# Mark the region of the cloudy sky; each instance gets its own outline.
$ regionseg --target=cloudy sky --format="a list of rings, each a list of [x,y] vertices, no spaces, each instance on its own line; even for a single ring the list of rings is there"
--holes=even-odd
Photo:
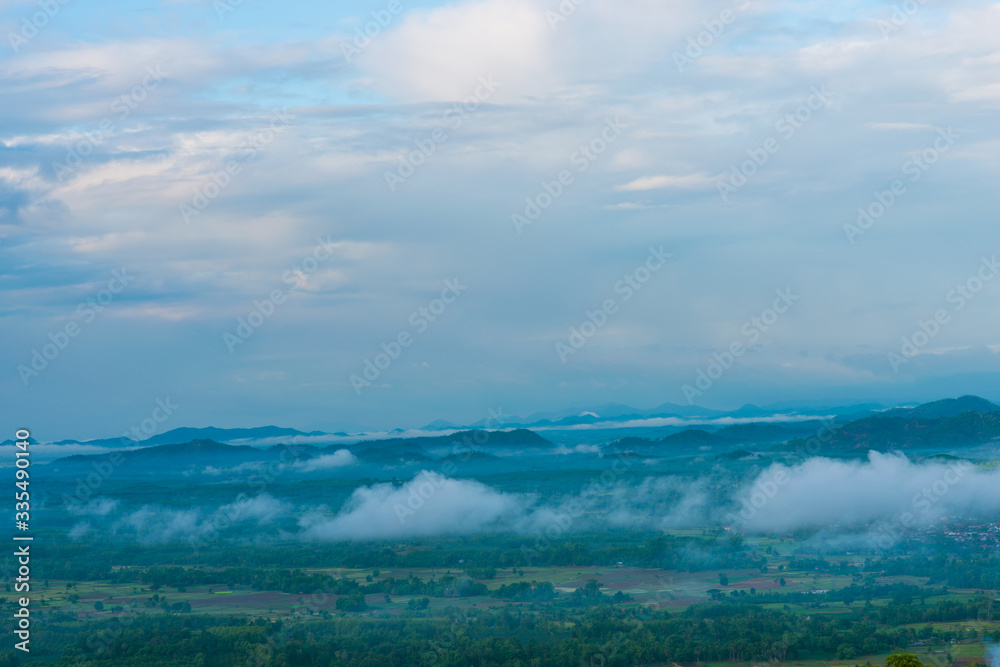
[[[974,392],[996,400],[1000,359],[997,207],[1000,87],[1000,3],[963,1],[943,3],[632,0],[516,0],[319,2],[253,0],[106,2],[0,0],[0,256],[2,387],[8,430],[26,425],[40,438],[115,436],[151,415],[160,399],[178,406],[158,427],[279,425],[335,430],[417,426],[437,418],[474,422],[500,406],[508,415],[619,402],[646,408],[667,401],[723,408],[785,401],[920,400]]]

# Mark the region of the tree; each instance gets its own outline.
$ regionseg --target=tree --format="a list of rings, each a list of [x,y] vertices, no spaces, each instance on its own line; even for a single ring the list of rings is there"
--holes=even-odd
[[[779,585],[783,587],[786,585],[786,581],[784,577],[780,577],[782,578],[779,578]]]
[[[335,606],[338,611],[363,611],[367,609],[367,606],[364,594],[358,591],[356,591],[348,595],[340,597],[336,600]]]
[[[104,605],[102,601],[98,600],[99,601],[94,602],[93,606],[95,610],[100,611],[104,610]]]
[[[719,575],[719,579],[720,585],[724,586],[728,586],[729,582],[728,576],[724,573],[720,573]]]
[[[907,653],[901,653],[888,656],[886,660],[886,667],[925,667],[915,655]]]

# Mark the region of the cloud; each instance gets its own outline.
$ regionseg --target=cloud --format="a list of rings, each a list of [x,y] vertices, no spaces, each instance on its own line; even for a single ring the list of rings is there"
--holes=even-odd
[[[413,538],[493,532],[520,535],[570,534],[586,530],[663,530],[718,526],[751,533],[767,533],[811,529],[821,531],[820,540],[857,539],[858,530],[873,533],[890,524],[893,534],[930,525],[945,516],[971,519],[992,517],[1000,510],[1000,470],[981,470],[960,459],[915,461],[903,455],[871,452],[865,460],[839,460],[815,457],[793,466],[773,464],[738,482],[723,470],[699,476],[656,475],[630,482],[619,474],[597,474],[577,491],[540,500],[533,495],[503,491],[474,480],[454,479],[426,470],[402,485],[382,483],[358,487],[336,512],[319,505],[300,506],[268,494],[240,498],[213,510],[196,507],[181,509],[147,505],[105,522],[113,535],[142,543],[192,540],[205,542],[220,536],[242,535],[238,527],[245,524],[275,528],[297,514],[298,533],[284,529],[259,532],[258,539],[295,536],[310,541],[354,541]],[[101,498],[69,512],[73,515],[109,517],[119,509],[117,501]],[[94,532],[87,521],[74,525],[75,540]],[[328,456],[343,463],[349,454]]]
[[[502,492],[477,482],[447,478],[426,472],[401,487],[385,484],[359,488],[332,519],[313,512],[300,521],[303,539],[328,540],[389,539],[495,531],[529,535],[543,534],[557,525],[559,535],[594,529],[666,530],[725,524],[754,533],[837,527],[846,531],[872,527],[878,522],[894,522],[898,528],[907,512],[913,517],[906,524],[925,527],[942,516],[988,517],[1000,510],[1000,472],[979,471],[966,462],[916,462],[900,454],[871,453],[864,461],[848,461],[814,458],[793,467],[776,464],[765,469],[737,495],[735,481],[708,474],[694,479],[670,475],[649,477],[636,484],[615,478],[606,483],[595,480],[578,491],[539,505],[527,496]],[[718,498],[720,486],[734,489],[732,498]]]
[[[638,178],[626,184],[616,187],[618,191],[632,192],[666,188],[691,189],[699,189],[713,187],[716,178],[704,173],[677,176],[671,175],[646,176]]]
[[[288,34],[271,13],[241,12],[239,32],[231,23],[203,38],[204,6],[161,2],[145,20],[126,10],[121,21],[75,22],[72,4],[20,53],[0,63],[3,114],[0,228],[5,256],[5,348],[15,369],[69,321],[95,281],[124,262],[142,268],[133,286],[24,392],[14,373],[5,386],[13,410],[61,438],[116,435],[102,408],[118,404],[123,428],[148,415],[147,397],[163,386],[185,386],[187,423],[249,423],[268,405],[270,421],[326,430],[387,430],[442,418],[461,422],[480,412],[483,391],[521,412],[601,402],[680,401],[697,363],[727,348],[770,291],[785,284],[803,289],[803,309],[774,327],[704,398],[717,408],[797,398],[866,397],[887,402],[959,393],[995,391],[1000,356],[923,355],[894,377],[884,354],[936,311],[955,282],[967,275],[990,237],[989,213],[997,208],[997,35],[1000,13],[995,3],[924,7],[886,40],[876,27],[892,8],[848,3],[833,12],[815,3],[753,3],[681,73],[673,62],[729,3],[588,0],[553,27],[544,14],[560,5],[549,0],[476,0],[407,6],[353,63],[346,63],[328,26],[364,25],[372,9],[348,2],[329,5],[330,18]],[[667,240],[676,247],[673,280],[647,285],[637,299],[669,303],[669,308],[628,306],[564,367],[552,351],[554,343],[607,296],[644,247]],[[348,382],[451,272],[476,288],[359,398]],[[275,289],[292,289],[282,278],[309,251],[316,237],[336,230],[336,241],[374,249],[367,258],[340,254],[308,277],[243,348],[227,358],[217,339]],[[853,248],[841,232],[934,136],[931,128],[952,125],[962,137]],[[592,163],[522,237],[512,230],[509,217],[571,165],[569,158],[615,115],[629,125],[619,141]],[[460,128],[393,194],[383,176],[441,126],[441,113],[491,74],[504,85]],[[223,169],[249,135],[266,127],[268,110],[288,106],[295,123],[256,155],[190,226],[180,220],[177,208]],[[992,283],[934,345],[944,348],[993,345],[999,293]],[[782,146],[725,206],[694,175],[724,174],[775,135]],[[787,140],[774,124],[801,105],[813,86],[827,84],[835,99]],[[51,169],[110,116],[116,127],[61,184]],[[159,63],[168,75],[123,121],[110,107]],[[76,345],[108,375],[98,391],[87,384]],[[191,37],[164,39],[154,28],[161,23],[189,27]],[[5,17],[15,31],[31,2],[11,6]],[[54,416],[41,393],[67,406]],[[912,247],[907,259],[892,251],[904,239]],[[899,280],[870,289],[887,272]],[[410,268],[402,282],[396,268],[405,260]]]
[[[1000,667],[1000,645],[990,645],[988,649],[987,659],[988,659],[990,667]]]
[[[263,461],[252,461],[226,468],[219,468],[209,465],[204,468],[203,474],[214,476],[229,475],[241,475],[250,472],[258,472],[266,469],[268,464]]]
[[[311,472],[319,470],[326,470],[356,465],[359,461],[349,450],[341,449],[332,454],[324,455],[305,461],[297,461],[294,465],[295,468],[305,472]]]
[[[399,488],[389,483],[358,488],[335,516],[329,519],[310,515],[302,520],[303,539],[324,540],[362,540],[404,538],[456,534],[470,534],[494,528],[503,520],[514,517],[523,507],[524,501],[514,495],[499,492],[479,482],[447,478],[433,472],[424,472]]]
[[[624,428],[657,428],[669,426],[695,426],[699,425],[724,426],[758,423],[792,423],[815,420],[826,420],[833,419],[836,415],[784,414],[752,417],[690,418],[680,417],[656,417],[632,419],[621,421],[608,421],[556,426],[534,426],[531,430],[540,432],[574,430],[600,430]]]
[[[472,95],[481,77],[495,77],[502,85],[498,98],[543,92],[550,79],[547,71],[550,60],[548,49],[549,27],[538,4],[524,0],[475,0],[424,10],[416,10],[407,14],[402,24],[376,39],[359,60],[373,85],[394,98],[407,101],[437,100],[460,100]]]
[[[73,541],[78,541],[87,535],[92,530],[89,522],[82,521],[73,525],[73,526],[67,533],[68,538]]]
[[[668,205],[651,205],[635,202],[622,202],[616,204],[603,206],[603,210],[620,211],[640,211],[649,210],[657,208],[664,208]]]
[[[633,530],[662,530],[710,525],[714,521],[711,490],[715,484],[711,478],[688,479],[672,476],[647,477],[637,484],[617,479],[607,481],[598,476],[576,493],[570,494],[533,508],[511,523],[516,532],[532,535],[568,534],[584,530],[604,530],[622,528]]]
[[[931,125],[917,123],[897,122],[887,122],[883,123],[874,122],[866,124],[866,127],[881,130],[900,130],[904,131],[917,130],[929,130],[933,131],[937,128]]]
[[[873,451],[865,461],[847,461],[813,458],[793,468],[777,464],[763,471],[738,499],[738,514],[729,515],[735,525],[745,525],[749,530],[783,531],[805,528],[837,525],[851,527],[886,521],[904,525],[925,526],[945,515],[972,518],[989,516],[1000,510],[1000,471],[982,471],[964,461],[940,462],[916,462],[901,454],[881,454]]]
[[[253,523],[263,526],[290,512],[292,505],[265,493],[250,497],[241,496],[233,502],[219,507],[215,511],[207,512],[202,508],[194,507],[180,510],[156,505],[145,505],[124,515],[112,525],[111,533],[124,537],[133,537],[138,541],[144,543],[171,542],[192,542],[209,540],[226,529],[244,523]]]
[[[248,521],[256,521],[258,525],[264,525],[281,516],[288,514],[292,507],[289,503],[279,500],[268,494],[264,493],[248,499],[242,499],[230,504],[221,507],[214,513],[213,518],[224,518],[230,522],[237,523]],[[212,518],[205,523],[213,523]]]
[[[206,466],[202,471],[204,475],[219,476],[239,476],[249,473],[258,473],[271,468],[277,471],[293,470],[299,472],[312,472],[322,470],[328,470],[355,465],[360,461],[348,450],[342,449],[330,454],[322,455],[312,459],[295,461],[279,464],[274,462],[260,461],[251,461],[227,468],[220,468],[213,466]],[[339,439],[335,437],[327,438],[317,437],[317,441],[326,442]],[[272,440],[282,441],[281,437]],[[287,440],[282,444],[288,444]],[[359,438],[354,438],[355,442]]]
[[[145,505],[121,518],[112,528],[113,534],[132,534],[141,543],[157,542],[181,541],[195,534],[200,522],[200,513],[199,509],[177,510],[149,505]]]
[[[83,505],[72,506],[67,509],[71,514],[79,516],[106,516],[112,512],[118,507],[119,501],[107,498],[97,498]]]

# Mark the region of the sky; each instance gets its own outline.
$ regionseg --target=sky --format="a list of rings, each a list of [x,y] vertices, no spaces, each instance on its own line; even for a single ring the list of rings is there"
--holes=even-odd
[[[498,409],[512,415],[620,403],[646,408],[665,402],[731,409],[746,403],[903,402],[972,394],[1000,400],[998,177],[1000,75],[1000,3],[566,0],[316,2],[244,0],[82,3],[75,0],[0,0],[0,379],[5,430],[27,427],[40,439],[114,437],[155,414],[158,427],[279,425],[333,431],[420,426],[438,418],[470,424]]]

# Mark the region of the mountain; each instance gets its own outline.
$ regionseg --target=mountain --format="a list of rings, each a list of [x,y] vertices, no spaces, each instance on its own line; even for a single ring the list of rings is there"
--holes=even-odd
[[[622,438],[612,443],[617,449],[624,449],[640,447],[649,452],[651,447],[675,450],[711,447],[728,447],[736,445],[758,445],[783,443],[798,437],[808,437],[820,431],[822,424],[818,419],[787,424],[759,423],[737,424],[711,432],[703,429],[688,429],[671,434],[657,440],[637,437]]]
[[[70,445],[79,444],[99,447],[112,448],[133,448],[139,445],[140,442],[124,436],[119,438],[104,438],[85,441],[69,440],[58,441],[50,444],[61,445]]]
[[[264,449],[241,445],[232,445],[204,439],[179,444],[157,445],[118,452],[93,455],[75,455],[55,460],[49,464],[52,473],[65,473],[80,469],[89,471],[100,466],[114,465],[116,469],[125,469],[128,473],[160,476],[169,472],[181,472],[192,466],[235,466],[243,463],[279,461],[286,446],[279,445]],[[297,446],[292,452],[292,456],[285,455],[284,460],[312,458],[318,451],[313,447]]]
[[[11,447],[15,445],[17,441],[8,439],[0,442],[0,446],[5,447],[11,446]],[[33,437],[29,437],[28,440],[29,446],[29,450],[31,445],[36,445],[40,442]]]
[[[553,448],[555,444],[530,430],[524,429],[517,429],[508,431],[461,431],[439,439],[427,439],[430,440],[439,440],[444,443],[471,443],[483,449],[510,447]],[[433,444],[431,441],[426,444]]]
[[[715,432],[716,436],[731,443],[750,444],[759,444],[783,442],[795,437],[805,437],[817,433],[823,425],[818,419],[800,422],[784,423],[757,423],[737,424],[723,428]]]
[[[611,452],[619,452],[639,451],[648,454],[667,455],[721,445],[729,444],[714,434],[698,429],[689,429],[680,432],[671,434],[659,440],[655,440],[639,437],[627,437],[618,439],[608,445]]]
[[[344,433],[329,434],[321,431],[303,432],[295,429],[272,426],[226,429],[213,427],[199,428],[184,427],[171,430],[140,441],[125,436],[114,438],[106,438],[87,440],[66,439],[45,444],[64,446],[69,445],[83,445],[113,449],[127,449],[172,444],[181,444],[199,440],[210,440],[223,443],[229,443],[247,440],[251,441],[269,438],[289,438],[299,436],[348,436]],[[13,445],[13,441],[8,440],[1,442],[0,446]],[[38,444],[37,441],[32,440],[32,444]]]
[[[529,430],[522,429],[507,431],[483,431],[477,430],[461,431],[443,436],[386,439],[362,441],[351,447],[358,450],[358,456],[371,449],[389,449],[394,451],[406,448],[416,448],[422,452],[448,450],[460,448],[464,451],[472,450],[485,451],[500,449],[548,449],[557,447],[554,443]]]
[[[681,432],[669,435],[656,442],[665,446],[682,447],[695,447],[710,446],[722,444],[724,441],[716,435],[700,429],[690,429]]]
[[[683,406],[669,403],[665,403],[650,409],[640,409],[618,404],[609,404],[596,408],[576,411],[572,414],[560,417],[550,416],[539,418],[535,415],[519,422],[504,424],[508,426],[518,426],[525,428],[554,427],[629,421],[656,418],[705,419],[725,416],[729,413],[693,406]]]
[[[96,464],[107,467],[109,461],[132,474],[147,475],[188,472],[191,467],[201,471],[207,466],[230,468],[243,464],[312,459],[317,456],[332,454],[341,449],[349,449],[360,461],[378,464],[422,463],[437,460],[442,456],[479,452],[488,455],[491,450],[520,451],[554,449],[555,444],[528,430],[495,432],[465,431],[437,437],[400,438],[363,441],[349,445],[335,444],[323,448],[307,445],[276,445],[266,448],[224,443],[209,439],[197,439],[183,443],[156,445],[111,453],[75,455],[58,459],[49,464],[53,473],[68,473],[92,468]],[[258,431],[262,429],[230,429],[226,432]],[[186,429],[178,429],[174,431],[183,433]]]
[[[438,460],[442,463],[447,462],[464,464],[469,463],[486,463],[500,461],[500,457],[477,451],[471,452],[450,454]]]
[[[852,417],[859,418],[884,409],[884,406],[869,403],[835,407],[826,407],[821,404],[789,403],[762,407],[752,404],[746,404],[736,410],[724,411],[695,406],[664,403],[652,408],[644,409],[621,404],[607,404],[591,408],[570,410],[562,413],[535,413],[525,418],[511,417],[503,426],[530,429],[544,427],[550,428],[563,426],[592,425],[651,419],[675,419],[696,422],[700,420],[708,421],[722,418],[747,419],[770,417],[778,415],[806,415]],[[437,428],[444,426],[434,422]],[[485,423],[480,421],[477,426]]]
[[[419,429],[425,431],[432,431],[449,430],[459,428],[461,426],[445,420],[437,419]]]
[[[531,430],[540,428],[565,429],[586,425],[599,429],[603,424],[608,432],[623,427],[623,422],[657,419],[676,419],[672,425],[658,424],[630,424],[627,428],[646,429],[645,433],[632,432],[627,434],[648,437],[649,430],[662,428],[666,432],[725,418],[752,419],[788,414],[809,415],[867,416],[881,406],[859,405],[837,408],[812,407],[808,409],[793,403],[760,407],[749,403],[734,411],[723,411],[695,406],[664,403],[651,408],[639,408],[619,403],[608,403],[601,406],[546,413],[535,413],[525,418],[505,416],[506,421],[499,425],[495,419],[483,419],[471,424],[460,424],[440,419],[431,421],[420,430],[429,432],[454,430],[479,431],[499,428]],[[323,443],[324,436],[329,436],[329,443],[351,438],[350,434],[319,431],[304,432],[296,429],[270,425],[250,428],[187,427],[177,428],[141,441],[132,440],[128,437],[106,438],[83,441],[70,439],[47,443],[57,445],[83,445],[113,449],[123,449],[190,442],[196,440],[212,440],[216,442],[235,444],[254,444],[266,441],[279,442],[283,439],[310,437],[313,444]],[[981,405],[968,404],[967,409],[1000,409],[987,401],[977,399]],[[382,435],[405,437],[406,430],[397,428]],[[372,436],[363,433],[355,436],[361,439]],[[961,402],[974,397],[964,397],[951,402]],[[14,444],[8,440],[1,444]]]
[[[668,416],[677,416],[687,418],[708,418],[727,414],[726,412],[692,405],[681,405],[669,403],[664,403],[650,409],[631,409],[628,411],[623,410],[619,417],[624,416],[635,416],[642,418]],[[596,411],[603,416],[609,416],[605,412]]]
[[[836,450],[882,450],[936,447],[956,448],[980,445],[1000,438],[1000,412],[983,413],[974,411],[967,411],[955,416],[930,419],[907,417],[868,417],[842,425],[833,432],[828,442],[822,445],[819,454],[825,449]],[[796,449],[806,441],[798,437],[787,443],[783,448]]]
[[[320,431],[304,432],[289,428],[284,428],[272,426],[227,429],[214,427],[198,428],[178,428],[151,437],[141,442],[139,446],[186,443],[196,440],[212,440],[218,442],[229,442],[241,440],[255,440],[269,438],[304,436],[317,436],[330,435]]]
[[[858,451],[921,448],[955,448],[980,445],[1000,438],[1000,406],[976,396],[964,396],[957,399],[946,399],[913,407],[868,414],[855,419],[841,418],[832,422],[816,420],[793,422],[755,422],[731,425],[717,430],[686,429],[657,440],[640,437],[621,438],[610,444],[617,450],[633,449],[651,452],[664,448],[660,453],[666,454],[670,451],[718,446],[724,447],[781,444],[777,449],[794,451],[801,449],[808,439],[819,434],[829,435],[829,439],[818,452],[852,450]],[[760,409],[749,404],[741,409],[747,416]]]
[[[935,419],[950,417],[955,417],[965,412],[971,411],[981,413],[1000,412],[1000,406],[980,397],[970,395],[954,399],[946,399],[920,405],[913,408],[899,408],[879,413],[876,417],[887,418],[908,417],[912,418]]]
[[[370,463],[383,464],[394,464],[408,462],[426,462],[434,460],[427,451],[417,445],[409,443],[401,443],[397,441],[373,441],[370,445],[363,447],[355,447],[351,451],[359,460]],[[394,443],[386,447],[380,446],[381,442]],[[329,448],[330,451],[342,448],[338,446]],[[373,443],[379,442],[379,446]]]
[[[523,426],[501,432],[469,427],[447,435],[407,437],[407,432],[399,429],[383,434],[396,437],[366,440],[363,433],[354,444],[333,445],[333,449],[348,448],[363,460],[383,462],[432,460],[462,447],[485,452],[552,449],[557,445],[531,429],[546,427],[560,444],[605,442],[620,447],[683,449],[710,446],[746,446],[806,441],[809,437],[829,430],[828,422],[807,418],[811,415],[836,416],[837,432],[827,446],[842,449],[881,449],[978,444],[1000,437],[1000,405],[976,396],[961,396],[910,407],[881,410],[870,404],[831,408],[815,408],[801,413],[792,405],[779,412],[776,406],[760,407],[749,403],[729,413],[667,403],[645,410],[621,404],[606,404],[593,410],[557,417],[552,413],[531,428]],[[248,445],[309,437],[313,444],[330,444],[351,438],[345,433],[305,432],[271,425],[251,428],[177,428],[138,442],[125,437],[85,441],[67,440],[47,444],[62,446],[78,445],[125,450],[210,441],[217,444]],[[424,427],[430,431],[458,428],[450,422],[437,420]],[[677,421],[631,424],[624,428],[622,422],[671,417]],[[807,420],[772,419],[778,415],[797,414]],[[743,422],[722,426],[726,417]],[[195,450],[198,456],[224,453]],[[14,446],[9,439],[1,444]]]

